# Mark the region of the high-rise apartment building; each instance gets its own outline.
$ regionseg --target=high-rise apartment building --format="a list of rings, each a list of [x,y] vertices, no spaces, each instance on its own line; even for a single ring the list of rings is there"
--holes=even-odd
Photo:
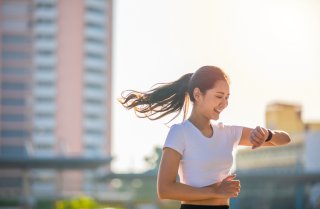
[[[0,157],[18,157],[25,158],[31,155],[38,157],[71,156],[98,157],[111,155],[111,46],[112,24],[112,0],[0,0],[0,130]],[[33,180],[32,187],[34,194],[53,194],[57,192],[57,184],[63,192],[75,193],[92,189],[91,181],[96,172],[88,171],[69,171],[57,173],[53,168],[48,170],[32,170],[31,175]],[[0,189],[1,195],[17,194],[21,188],[21,170],[1,170],[0,177]]]

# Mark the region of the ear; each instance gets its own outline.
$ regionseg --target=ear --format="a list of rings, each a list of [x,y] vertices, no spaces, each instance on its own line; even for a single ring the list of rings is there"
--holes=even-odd
[[[202,93],[198,87],[196,87],[195,89],[194,87],[193,94],[195,101],[199,101],[202,95]]]

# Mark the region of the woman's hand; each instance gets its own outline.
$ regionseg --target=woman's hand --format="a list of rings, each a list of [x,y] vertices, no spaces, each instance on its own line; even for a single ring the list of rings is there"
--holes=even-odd
[[[226,198],[234,197],[238,196],[240,189],[240,184],[239,180],[233,180],[237,175],[231,175],[227,177],[220,182],[210,185],[203,187],[196,187],[190,186],[176,181],[178,169],[181,158],[181,154],[174,150],[170,148],[164,148],[162,156],[159,170],[157,183],[158,195],[159,199],[167,199],[178,200],[186,202],[190,202],[206,200],[211,200],[215,198]]]
[[[266,129],[262,127],[258,126],[254,129],[251,130],[249,138],[251,145],[252,143],[252,149],[254,149],[261,146],[265,141],[267,139],[268,135],[269,134],[267,129]]]
[[[285,132],[280,130],[270,130],[272,133],[271,140],[270,140],[266,142],[266,138],[267,139],[269,134],[268,129],[264,128],[260,126],[257,126],[257,127],[253,129],[245,127],[244,126],[239,144],[239,145],[246,146],[252,146],[252,149],[259,148],[257,147],[264,146],[276,146],[289,144],[291,140],[289,135]]]
[[[239,194],[241,186],[240,187],[240,182],[239,180],[235,180],[233,179],[237,176],[234,174],[229,176],[228,176],[220,182],[212,185],[214,191],[218,196],[222,196],[219,198],[228,198],[237,197]]]

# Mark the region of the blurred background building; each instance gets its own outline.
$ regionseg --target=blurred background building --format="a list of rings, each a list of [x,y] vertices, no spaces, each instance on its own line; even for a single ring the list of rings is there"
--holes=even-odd
[[[302,108],[300,105],[284,103],[271,103],[266,108],[266,127],[275,130],[285,130],[292,137],[292,141],[289,145],[277,147],[264,147],[259,149],[253,150],[249,148],[239,150],[237,158],[237,170],[245,173],[246,171],[253,172],[269,172],[274,174],[275,172],[298,173],[315,171],[316,172],[320,172],[320,160],[312,160],[316,153],[318,158],[313,159],[320,159],[320,155],[316,152],[312,151],[311,147],[320,150],[320,122],[304,122],[302,118]]]
[[[111,96],[112,6],[112,0],[0,0],[0,128],[0,158],[29,158],[30,156],[38,158],[51,159],[57,157],[106,158],[111,156]],[[96,175],[109,173],[109,166],[107,165],[93,171],[64,171],[58,172],[54,169],[33,169],[30,174],[32,194],[36,196],[74,195],[92,191],[94,187],[93,180]],[[0,193],[1,197],[18,196],[22,193],[22,171],[18,169],[1,169],[0,174]]]
[[[273,147],[264,147],[254,150],[250,148],[239,149],[236,162],[237,168],[237,173],[242,184],[243,189],[240,196],[233,201],[234,208],[255,208],[257,204],[265,208],[295,208],[297,209],[320,208],[320,192],[312,192],[320,188],[319,184],[320,180],[320,121],[306,122],[302,120],[302,108],[300,105],[287,103],[276,103],[269,104],[266,108],[266,127],[275,130],[283,130],[289,133],[292,139],[291,143],[285,146]]]

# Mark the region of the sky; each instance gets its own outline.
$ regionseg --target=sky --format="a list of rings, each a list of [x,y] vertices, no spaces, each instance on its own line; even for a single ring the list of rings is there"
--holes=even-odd
[[[229,75],[231,80],[229,106],[221,113],[219,121],[230,125],[240,125],[252,127],[265,125],[265,110],[267,105],[273,102],[283,102],[302,106],[302,118],[305,122],[320,121],[320,38],[320,1],[313,0],[210,0],[117,0],[113,4],[113,71],[112,114],[112,154],[114,158],[111,165],[114,172],[142,172],[149,168],[145,162],[144,158],[151,155],[157,146],[162,147],[169,129],[166,124],[170,117],[155,121],[137,118],[134,113],[123,108],[116,100],[121,97],[121,92],[128,89],[147,91],[156,83],[169,82],[177,79],[184,74],[192,72],[205,65],[214,65],[220,67]],[[168,125],[182,122],[181,116]]]

